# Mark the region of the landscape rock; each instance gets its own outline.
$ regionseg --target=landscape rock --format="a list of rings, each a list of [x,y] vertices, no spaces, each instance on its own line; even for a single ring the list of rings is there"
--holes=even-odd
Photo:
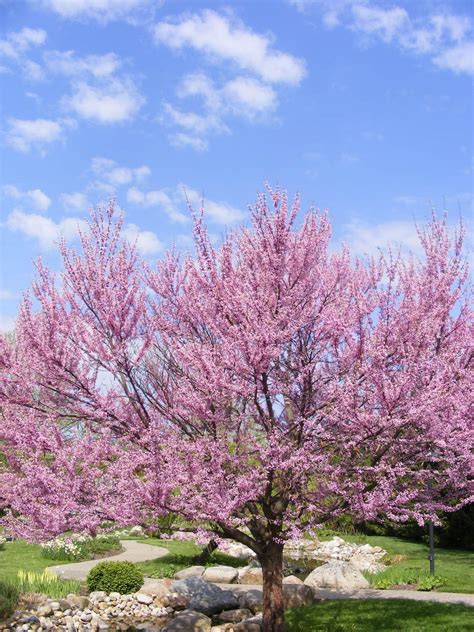
[[[244,560],[249,560],[257,557],[253,550],[246,546],[236,542],[225,542],[218,548],[223,552],[233,557]]]
[[[262,623],[262,615],[260,614],[253,617],[245,620],[233,626],[233,632],[260,632]]]
[[[334,560],[323,565],[313,570],[304,581],[304,585],[314,588],[329,588],[346,591],[369,588],[369,583],[359,570],[349,563],[341,561]]]
[[[229,610],[239,608],[239,603],[235,595],[229,591],[225,591],[218,587],[205,581],[198,577],[192,577],[174,582],[171,587],[172,591],[189,596],[188,608],[209,615],[215,614],[224,610]]]
[[[230,566],[218,565],[219,566],[208,567],[202,575],[202,579],[209,582],[222,583],[226,584],[235,582],[239,576],[239,570],[235,568]]]
[[[263,585],[263,577],[262,568],[258,565],[251,563],[251,564],[238,570],[238,580],[239,584],[252,584]]]
[[[178,580],[187,579],[187,578],[196,576],[201,577],[206,569],[204,566],[191,566],[175,573],[174,577]]]
[[[285,609],[297,606],[303,606],[310,605],[314,600],[314,595],[311,587],[307,585],[291,584],[283,584],[283,600]]]
[[[144,583],[140,590],[140,592],[151,596],[160,598],[165,596],[169,594],[172,580],[166,579],[161,579],[145,578]],[[112,596],[112,592],[110,596]]]
[[[299,578],[293,575],[292,575],[285,577],[283,580],[283,585],[288,584],[303,585],[303,581]]]
[[[138,603],[148,605],[152,603],[153,601],[153,597],[148,594],[142,593],[135,593],[135,598]]]
[[[347,542],[338,536],[334,536],[331,540],[322,542],[316,539],[309,540],[303,539],[286,543],[284,549],[284,554],[286,558],[297,560],[305,559],[327,561],[336,560],[350,562],[360,570],[367,570],[368,572],[375,573],[379,572],[385,568],[381,560],[387,552],[380,547],[373,547],[368,544],[359,544]]]
[[[162,629],[162,632],[210,632],[211,628],[211,619],[210,619],[202,613],[190,610],[185,610],[181,612],[170,622]]]
[[[254,614],[262,612],[263,602],[263,597],[262,590],[258,589],[250,589],[242,592],[238,594],[238,600],[240,608],[244,608],[250,610]]]
[[[239,609],[225,611],[216,616],[219,623],[237,623],[241,621],[252,617],[252,613],[250,610],[241,608]]]

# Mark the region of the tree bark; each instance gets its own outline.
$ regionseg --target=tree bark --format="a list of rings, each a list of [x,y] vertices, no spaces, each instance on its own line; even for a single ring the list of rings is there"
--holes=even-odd
[[[269,542],[263,548],[262,552],[259,556],[259,560],[262,566],[263,580],[263,615],[262,632],[284,632],[284,615],[283,592],[283,545],[275,542]]]
[[[193,560],[193,563],[197,565],[205,565],[209,560],[213,552],[218,548],[218,544],[212,538],[204,548],[201,553],[196,556]]]

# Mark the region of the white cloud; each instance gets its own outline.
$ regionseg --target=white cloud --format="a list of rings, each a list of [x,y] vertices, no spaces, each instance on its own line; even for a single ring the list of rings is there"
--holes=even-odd
[[[152,173],[150,169],[147,165],[132,168],[118,165],[116,162],[110,159],[101,157],[92,158],[91,166],[91,170],[98,179],[92,186],[97,189],[103,190],[109,193],[113,193],[117,187],[141,182]]]
[[[78,233],[78,228],[87,229],[87,224],[84,220],[71,218],[63,219],[57,223],[50,218],[40,215],[32,213],[25,213],[19,209],[15,209],[7,216],[6,225],[11,231],[20,232],[27,236],[37,240],[41,249],[47,251],[55,248],[61,236],[67,239],[76,237]]]
[[[367,224],[356,221],[345,227],[344,240],[349,246],[352,253],[361,256],[367,255],[372,256],[376,255],[380,252],[380,248],[385,249],[389,244],[396,248],[401,247],[405,252],[410,251],[416,254],[421,252],[420,244],[415,223],[414,221],[390,221],[377,224]]]
[[[353,29],[366,33],[379,35],[384,41],[389,42],[395,37],[395,35],[407,27],[409,22],[409,16],[405,9],[398,7],[394,7],[390,9],[385,9],[373,6],[355,5],[352,9],[354,16]]]
[[[208,143],[207,138],[210,133],[226,133],[230,131],[225,119],[231,115],[252,120],[272,112],[276,107],[278,102],[276,93],[272,87],[256,79],[249,77],[239,76],[225,82],[220,88],[206,75],[202,73],[194,73],[184,77],[177,90],[177,94],[181,98],[200,97],[203,102],[203,114],[179,109],[167,102],[164,106],[164,114],[163,121],[169,125],[174,125],[180,130],[170,136],[171,142],[177,145],[188,145],[199,151],[207,149]]]
[[[133,244],[135,244],[139,252],[144,255],[150,255],[158,253],[163,249],[163,245],[155,233],[148,231],[143,231],[139,229],[139,227],[134,224],[128,224],[124,229],[123,234],[126,240]]]
[[[22,152],[27,152],[34,147],[41,147],[44,145],[50,144],[60,139],[63,131],[63,126],[61,122],[47,119],[23,119],[11,118],[8,120],[9,128],[6,139],[8,143],[15,149]]]
[[[226,83],[223,89],[224,99],[230,108],[242,115],[252,117],[255,115],[273,110],[277,104],[277,99],[275,91],[269,86],[262,83],[252,78],[244,77],[238,77]]]
[[[148,191],[144,191],[132,186],[127,192],[127,201],[131,204],[146,207],[157,207],[164,211],[172,220],[184,223],[189,220],[189,215],[184,210],[190,204],[197,212],[203,202],[205,214],[210,221],[219,224],[231,224],[244,218],[242,211],[225,202],[221,202],[206,198],[193,188],[181,183],[173,188]]]
[[[180,132],[178,132],[171,135],[170,138],[171,144],[180,147],[184,147],[188,146],[198,152],[202,152],[208,149],[209,144],[207,140],[200,137],[191,134]]]
[[[47,36],[46,32],[42,29],[34,29],[26,27],[19,31],[8,33],[6,37],[0,41],[0,54],[9,59],[10,61],[19,65],[23,73],[28,80],[37,81],[43,79],[44,74],[40,64],[27,58],[27,53],[32,49],[41,46],[45,43]],[[10,71],[6,67],[4,71]]]
[[[15,327],[15,317],[4,314],[0,314],[0,333],[3,334],[9,333],[14,331]]]
[[[474,42],[465,42],[452,48],[448,48],[434,58],[434,62],[437,66],[460,73],[474,74]]]
[[[305,10],[316,6],[320,11],[323,24],[328,28],[343,26],[363,35],[366,40],[371,38],[394,44],[403,50],[413,54],[429,56],[436,66],[459,73],[474,74],[474,60],[473,23],[470,17],[437,9],[430,13],[414,17],[403,7],[396,5],[388,7],[381,4],[371,3],[360,0],[289,0],[300,10]]]
[[[8,33],[5,39],[0,40],[0,53],[13,59],[17,59],[31,49],[31,48],[43,45],[46,40],[47,34],[43,29],[34,29],[26,27],[19,31]]]
[[[82,118],[95,121],[104,124],[110,124],[122,122],[132,119],[143,104],[144,100],[131,80],[127,79],[114,79],[100,85],[94,86],[82,81],[73,82],[73,94],[63,99],[63,105]]]
[[[180,222],[185,222],[189,219],[186,215],[179,211],[175,202],[166,191],[162,190],[142,191],[135,187],[131,187],[127,192],[127,201],[131,204],[146,207],[160,207],[172,220]]]
[[[46,212],[51,204],[51,200],[41,189],[34,189],[26,191],[22,191],[13,185],[4,185],[3,190],[4,194],[16,200],[25,200],[29,202],[35,210],[42,212]]]
[[[80,211],[84,212],[90,207],[87,197],[83,193],[77,192],[73,192],[71,193],[64,193],[60,195],[60,200],[63,206],[66,211],[73,211],[75,212]]]
[[[40,0],[43,7],[54,12],[63,18],[68,19],[92,19],[104,22],[125,18],[135,11],[149,5],[149,0]],[[34,3],[38,0],[30,0]]]
[[[209,218],[214,222],[220,224],[231,224],[241,220],[245,217],[241,210],[234,207],[225,202],[219,202],[206,198],[196,190],[183,184],[177,186],[177,191],[183,201],[189,202],[196,210],[200,208],[203,203],[205,216]]]
[[[121,59],[114,53],[109,53],[102,55],[89,55],[82,57],[77,57],[75,52],[71,50],[67,51],[62,51],[53,50],[45,52],[44,57],[45,63],[47,67],[51,72],[68,76],[77,76],[85,74],[90,74],[97,78],[103,78],[112,75],[121,65]]]
[[[206,55],[210,60],[227,63],[231,61],[239,68],[253,72],[267,82],[284,83],[294,85],[299,84],[306,72],[303,60],[273,48],[270,36],[256,33],[241,22],[228,15],[222,15],[212,10],[205,10],[200,13],[183,15],[175,21],[163,21],[156,24],[153,31],[156,42],[177,50],[189,47]]]
[[[44,73],[43,69],[40,64],[31,60],[24,60],[22,63],[22,68],[23,72],[27,79],[34,81],[41,81],[44,77]]]
[[[0,289],[0,299],[3,300],[9,300],[14,298],[14,294],[9,290],[4,289]]]

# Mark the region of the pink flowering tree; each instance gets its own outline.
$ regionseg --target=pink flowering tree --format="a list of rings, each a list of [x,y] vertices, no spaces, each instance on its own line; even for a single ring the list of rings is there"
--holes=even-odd
[[[472,316],[467,303],[467,271],[462,256],[462,231],[451,239],[445,217],[419,230],[421,257],[402,257],[393,252],[372,260],[353,258],[348,249],[329,249],[331,230],[327,215],[311,210],[298,221],[299,199],[289,207],[285,193],[278,190],[259,196],[251,214],[251,226],[231,233],[217,249],[210,244],[201,215],[194,217],[195,256],[182,259],[172,251],[152,270],[141,260],[135,247],[124,242],[113,207],[92,213],[89,230],[81,235],[80,253],[61,245],[64,269],[58,280],[39,263],[32,301],[27,295],[20,309],[14,344],[4,344],[0,401],[3,417],[0,435],[10,449],[10,459],[24,459],[9,475],[11,515],[26,516],[35,530],[63,528],[62,503],[49,502],[42,515],[25,490],[30,444],[36,457],[42,443],[27,430],[39,424],[48,444],[45,477],[55,478],[59,466],[77,515],[87,495],[98,499],[91,511],[91,526],[97,526],[101,514],[125,523],[145,514],[173,511],[197,522],[221,538],[233,539],[252,548],[262,565],[264,601],[263,631],[283,631],[282,563],[284,542],[346,511],[362,519],[436,520],[437,511],[451,511],[472,499]],[[81,439],[65,442],[57,424],[83,428]],[[72,472],[61,461],[66,446],[78,463]],[[106,474],[104,482],[94,476],[98,467]],[[89,491],[82,488],[85,473]]]

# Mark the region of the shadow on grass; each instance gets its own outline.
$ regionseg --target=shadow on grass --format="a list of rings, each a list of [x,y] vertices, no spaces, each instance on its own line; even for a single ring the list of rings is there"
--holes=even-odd
[[[441,632],[474,631],[474,609],[461,605],[403,600],[338,600],[315,604],[309,607],[291,609],[287,612],[286,619],[288,632]]]

